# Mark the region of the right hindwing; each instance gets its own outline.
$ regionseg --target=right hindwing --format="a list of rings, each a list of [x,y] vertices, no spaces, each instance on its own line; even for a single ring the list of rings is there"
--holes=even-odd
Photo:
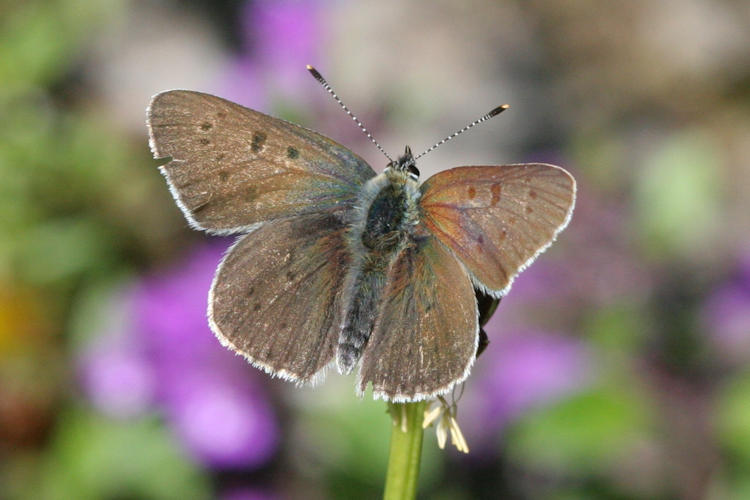
[[[221,342],[244,356],[253,364],[276,376],[301,383],[313,382],[321,378],[324,368],[334,359],[342,308],[344,271],[350,264],[350,254],[346,246],[344,224],[334,214],[312,214],[264,224],[252,232],[240,238],[223,259],[214,279],[209,296],[209,324]]]

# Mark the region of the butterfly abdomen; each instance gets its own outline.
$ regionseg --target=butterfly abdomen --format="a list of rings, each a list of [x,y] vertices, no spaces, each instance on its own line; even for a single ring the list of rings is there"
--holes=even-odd
[[[344,299],[344,315],[337,352],[337,361],[340,372],[348,373],[358,361],[368,341],[380,309],[383,287],[393,262],[397,256],[409,242],[417,217],[417,205],[419,194],[417,183],[401,172],[389,169],[382,174],[373,178],[363,187],[358,206],[358,212],[350,227],[348,240],[355,262],[347,276],[346,293]]]

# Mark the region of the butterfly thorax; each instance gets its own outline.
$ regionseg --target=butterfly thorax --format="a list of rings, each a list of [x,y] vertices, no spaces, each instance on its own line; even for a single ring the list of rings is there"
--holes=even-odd
[[[414,230],[418,220],[418,204],[420,193],[417,182],[409,172],[398,168],[387,168],[383,173],[371,179],[364,185],[360,195],[356,215],[348,231],[348,241],[354,261],[347,278],[344,300],[344,314],[337,353],[338,367],[343,372],[348,372],[357,362],[370,336],[381,301],[382,291],[389,268],[400,252],[411,243]]]
[[[410,179],[405,179],[401,172],[389,170],[385,175],[387,180],[371,201],[367,210],[360,239],[362,244],[369,252],[381,254],[389,254],[395,251],[408,230],[410,221],[408,221],[413,194],[406,186]]]

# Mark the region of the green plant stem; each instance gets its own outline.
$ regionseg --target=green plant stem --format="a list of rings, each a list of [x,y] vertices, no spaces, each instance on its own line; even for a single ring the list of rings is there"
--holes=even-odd
[[[410,500],[415,498],[417,487],[421,457],[423,434],[422,424],[425,406],[425,401],[420,402],[397,404],[389,403],[389,411],[393,419],[389,458],[385,485],[384,500]]]

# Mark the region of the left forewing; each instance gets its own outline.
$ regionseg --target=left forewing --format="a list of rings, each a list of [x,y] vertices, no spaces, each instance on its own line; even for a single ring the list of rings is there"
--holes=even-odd
[[[567,225],[573,210],[576,188],[574,179],[568,172],[556,166],[544,164],[518,164],[499,166],[458,167],[440,173],[427,180],[421,187],[420,206],[425,227],[453,252],[467,268],[480,288],[495,297],[505,295],[514,278],[554,241],[557,234]]]

